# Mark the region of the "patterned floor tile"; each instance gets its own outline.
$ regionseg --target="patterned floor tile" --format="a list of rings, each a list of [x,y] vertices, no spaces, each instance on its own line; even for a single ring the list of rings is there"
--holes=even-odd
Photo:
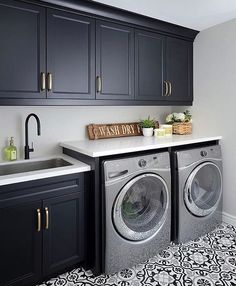
[[[236,286],[236,228],[230,225],[222,224],[214,231],[194,241],[184,244],[176,245],[172,245],[165,250],[161,251],[158,255],[150,259],[146,262],[130,269],[125,269],[118,273],[113,275],[102,275],[95,277],[91,271],[86,271],[81,268],[65,273],[42,284],[40,286],[112,286],[180,286],[184,285],[205,286],[227,286]]]

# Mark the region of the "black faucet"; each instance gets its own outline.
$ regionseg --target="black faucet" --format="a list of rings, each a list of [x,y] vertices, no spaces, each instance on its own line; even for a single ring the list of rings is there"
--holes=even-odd
[[[25,121],[25,142],[24,153],[25,159],[29,159],[29,154],[34,151],[33,146],[33,142],[32,144],[32,148],[29,148],[28,139],[28,123],[30,118],[33,117],[36,119],[37,125],[37,135],[40,136],[41,134],[41,126],[39,118],[36,114],[32,113],[28,115]]]

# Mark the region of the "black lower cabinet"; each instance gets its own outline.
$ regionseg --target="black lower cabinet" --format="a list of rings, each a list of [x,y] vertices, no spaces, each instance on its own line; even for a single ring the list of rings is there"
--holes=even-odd
[[[0,187],[0,227],[1,231],[0,240],[0,286],[14,286],[33,285],[58,273],[65,272],[68,268],[75,267],[80,263],[84,261],[84,238],[85,234],[84,227],[84,178],[83,174],[77,174],[60,177],[12,185],[4,187]]]
[[[0,244],[0,284],[1,286],[12,285],[26,285],[41,278],[42,237],[42,233],[37,231],[38,226],[37,223],[37,210],[40,210],[41,206],[41,201],[29,201],[31,202],[17,204],[0,209],[0,223],[1,227]]]
[[[72,194],[63,196],[46,200],[43,203],[43,207],[45,219],[43,242],[44,246],[43,250],[44,264],[43,262],[44,267],[43,271],[45,275],[49,275],[71,266],[83,260],[84,254],[84,250],[83,246],[84,242],[84,227],[83,218],[80,213],[83,213],[83,193]]]

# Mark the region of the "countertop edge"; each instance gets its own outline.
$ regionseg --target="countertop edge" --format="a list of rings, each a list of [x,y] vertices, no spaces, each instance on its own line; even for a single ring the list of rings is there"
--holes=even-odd
[[[65,167],[53,169],[47,169],[38,171],[34,171],[25,173],[20,173],[16,175],[11,175],[3,176],[0,180],[0,186],[11,185],[9,184],[14,184],[31,181],[61,176],[79,173],[91,171],[91,167],[88,165],[73,158],[63,154],[55,157],[59,158],[58,157],[66,159],[68,161],[74,163],[72,164],[74,165]],[[53,156],[51,156],[47,158],[51,158]],[[33,162],[36,159],[32,159]],[[21,163],[21,160],[17,161]],[[7,163],[3,163],[1,164],[5,164]],[[43,158],[46,159],[47,157]]]
[[[209,137],[202,137],[194,139],[183,139],[183,141],[171,142],[159,142],[155,144],[151,144],[146,146],[130,147],[125,148],[123,149],[119,149],[112,151],[110,150],[106,151],[90,152],[82,148],[77,147],[72,145],[71,143],[61,142],[59,145],[64,148],[66,148],[73,151],[78,152],[91,157],[96,158],[94,157],[99,157],[113,155],[129,153],[148,150],[158,149],[172,147],[197,143],[207,142],[211,141],[220,140],[222,139],[222,136],[211,136]]]

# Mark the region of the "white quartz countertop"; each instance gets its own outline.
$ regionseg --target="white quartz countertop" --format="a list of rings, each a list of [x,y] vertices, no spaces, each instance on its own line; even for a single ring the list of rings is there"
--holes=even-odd
[[[0,186],[18,183],[35,180],[53,177],[71,174],[84,172],[92,170],[90,166],[82,162],[72,158],[66,155],[59,155],[57,156],[53,156],[34,159],[26,160],[20,160],[12,162],[8,162],[0,163],[0,172],[2,166],[12,164],[10,165],[23,164],[27,164],[27,162],[34,162],[47,160],[55,158],[59,158],[63,159],[73,165],[54,168],[20,173],[8,175],[0,175]]]
[[[189,135],[174,135],[171,137],[158,138],[154,137],[148,137],[140,136],[117,138],[107,139],[93,140],[89,140],[65,142],[60,143],[60,146],[92,157],[99,157],[111,155],[128,153],[133,152],[164,148],[204,142],[223,139],[221,136],[201,136],[193,134]]]

